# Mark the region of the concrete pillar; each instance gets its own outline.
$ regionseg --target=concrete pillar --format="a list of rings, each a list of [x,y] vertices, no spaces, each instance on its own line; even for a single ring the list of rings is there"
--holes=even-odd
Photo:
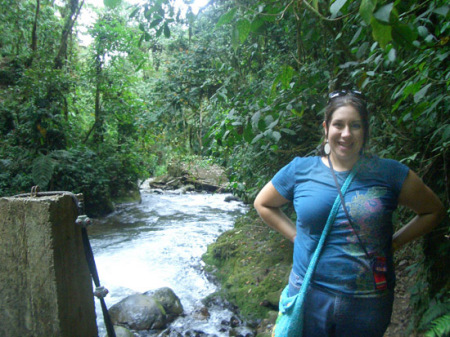
[[[77,214],[75,205],[70,195],[15,198],[0,198],[0,336],[64,337],[69,336],[93,337],[98,335],[91,278],[84,253],[80,228],[74,224]]]

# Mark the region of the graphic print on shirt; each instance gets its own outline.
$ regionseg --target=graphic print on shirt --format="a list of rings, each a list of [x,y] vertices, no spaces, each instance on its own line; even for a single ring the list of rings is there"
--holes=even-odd
[[[382,198],[387,192],[386,188],[377,186],[368,189],[366,193],[357,192],[350,203],[346,205],[350,215],[354,222],[355,229],[358,233],[363,244],[368,252],[378,256],[382,255],[383,230],[381,224],[385,223],[386,216],[383,205]],[[349,235],[346,237],[349,243],[348,248],[348,253],[356,258],[357,262],[354,262],[354,267],[358,270],[355,281],[357,289],[367,289],[373,287],[373,278],[370,264],[357,238],[350,224],[347,222]]]

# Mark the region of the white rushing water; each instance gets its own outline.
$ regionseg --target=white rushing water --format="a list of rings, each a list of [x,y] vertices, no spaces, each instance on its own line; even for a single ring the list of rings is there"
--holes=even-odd
[[[246,212],[247,208],[243,203],[234,201],[228,202],[224,201],[227,194],[206,194],[198,193],[178,195],[174,194],[153,194],[149,191],[141,190],[142,203],[122,205],[115,213],[94,221],[94,226],[88,231],[101,283],[110,292],[105,301],[108,308],[129,295],[169,286],[181,300],[186,316],[176,320],[172,325],[180,331],[194,329],[218,336],[229,336],[220,330],[222,320],[229,320],[232,314],[229,310],[219,307],[209,308],[210,319],[194,319],[192,314],[203,307],[201,300],[216,290],[216,285],[210,282],[203,271],[201,258],[210,243],[214,242],[220,234],[232,228],[236,218]],[[96,310],[100,336],[106,336],[100,305],[96,299]]]

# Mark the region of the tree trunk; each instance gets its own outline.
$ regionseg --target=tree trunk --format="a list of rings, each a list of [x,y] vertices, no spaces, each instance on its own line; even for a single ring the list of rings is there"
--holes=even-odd
[[[31,49],[33,52],[34,53],[36,51],[37,47],[37,23],[39,15],[40,7],[40,0],[37,0],[36,3],[36,8],[35,19],[33,25],[31,40]]]
[[[101,110],[100,94],[101,88],[100,89],[102,70],[102,63],[99,55],[97,55],[96,60],[96,82],[95,105],[95,112],[94,135],[94,141],[97,145],[103,142],[103,118]]]
[[[80,6],[77,5],[79,4],[78,0],[70,0],[69,5],[69,14],[66,19],[62,33],[61,40],[59,48],[58,53],[55,59],[55,69],[61,69],[63,65],[63,61],[67,55],[67,51],[68,39],[72,31],[73,26],[77,18],[84,3],[84,0],[82,1]]]

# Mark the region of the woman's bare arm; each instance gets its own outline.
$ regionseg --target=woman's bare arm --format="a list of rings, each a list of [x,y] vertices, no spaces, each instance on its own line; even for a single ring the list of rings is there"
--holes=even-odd
[[[399,204],[407,207],[414,211],[417,215],[413,219],[400,229],[393,235],[393,246],[394,250],[415,239],[423,235],[428,233],[442,221],[445,216],[445,209],[442,203],[433,191],[427,186],[423,182],[417,175],[417,174],[410,170],[402,188],[399,198]]]
[[[284,213],[280,208],[283,205],[289,202],[289,200],[285,199],[275,188],[271,182],[270,182],[264,186],[257,196],[254,202],[254,206],[263,221],[269,226],[274,229],[293,242],[296,235],[296,230],[295,225]]]

